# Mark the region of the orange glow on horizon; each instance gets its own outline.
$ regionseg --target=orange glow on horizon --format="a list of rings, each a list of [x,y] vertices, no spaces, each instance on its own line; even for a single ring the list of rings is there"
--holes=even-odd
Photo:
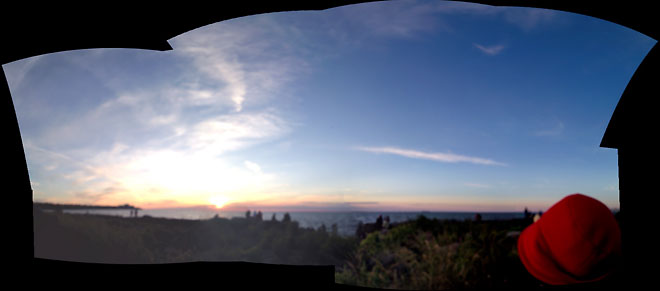
[[[214,196],[209,199],[209,202],[214,205],[216,209],[222,209],[229,201],[229,199],[223,196]]]

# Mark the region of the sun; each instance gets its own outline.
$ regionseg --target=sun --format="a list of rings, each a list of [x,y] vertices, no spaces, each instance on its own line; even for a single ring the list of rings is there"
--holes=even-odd
[[[214,205],[217,209],[219,209],[226,205],[229,200],[228,198],[221,196],[214,196],[209,199],[209,202]]]

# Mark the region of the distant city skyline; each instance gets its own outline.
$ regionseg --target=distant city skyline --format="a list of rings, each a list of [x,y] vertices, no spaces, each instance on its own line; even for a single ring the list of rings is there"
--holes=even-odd
[[[389,1],[345,6],[326,10],[270,13],[232,19],[199,28],[168,40],[174,50],[163,52],[129,49],[89,49],[46,54],[3,65],[17,114],[36,202],[109,205],[131,204],[144,209],[214,205],[224,211],[431,211],[504,212],[544,210],[568,194],[581,193],[594,197],[613,209],[619,208],[616,150],[598,147],[618,100],[634,72],[656,41],[630,29],[593,17],[545,9],[501,7],[446,1]]]

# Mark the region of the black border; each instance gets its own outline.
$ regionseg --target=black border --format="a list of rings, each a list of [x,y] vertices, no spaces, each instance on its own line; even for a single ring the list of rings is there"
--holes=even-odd
[[[4,155],[3,159],[5,194],[5,224],[8,229],[3,238],[7,243],[4,249],[7,255],[19,257],[10,261],[12,268],[3,268],[5,275],[21,284],[87,289],[96,287],[127,288],[141,287],[146,288],[170,287],[201,288],[226,287],[226,282],[238,283],[237,287],[259,285],[273,288],[277,285],[286,287],[304,286],[314,290],[332,288],[365,289],[334,284],[334,271],[325,266],[307,267],[222,262],[155,265],[113,265],[60,262],[34,258],[31,207],[31,190],[22,141],[6,77],[0,84],[3,97],[1,108]],[[164,1],[155,6],[139,5],[130,2],[110,1],[84,5],[74,4],[2,4],[0,62],[4,63],[45,53],[86,48],[134,48],[158,50],[170,50],[167,39],[205,25],[232,18],[270,12],[302,10],[316,10],[369,1],[281,1],[198,3],[191,1],[177,3]],[[645,170],[647,165],[654,165],[651,139],[658,131],[655,107],[650,104],[651,98],[660,95],[656,84],[659,62],[657,46],[638,68],[623,94],[600,146],[618,148],[621,210],[623,225],[626,284],[638,286],[653,282],[653,263],[657,262],[652,239],[646,232],[647,223],[655,224],[653,212],[654,171]],[[660,35],[657,13],[652,1],[631,4],[623,1],[602,2],[580,6],[578,1],[464,1],[491,5],[548,8],[593,16],[629,27],[657,40]],[[642,267],[647,260],[651,260],[651,267]]]

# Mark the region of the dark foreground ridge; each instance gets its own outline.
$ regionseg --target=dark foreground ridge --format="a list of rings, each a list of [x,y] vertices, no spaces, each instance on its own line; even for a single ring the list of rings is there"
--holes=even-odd
[[[218,217],[206,220],[187,220],[145,217],[126,217],[36,211],[34,215],[35,253],[37,268],[52,269],[56,274],[60,265],[65,270],[82,270],[75,276],[99,276],[106,272],[135,278],[148,285],[152,273],[176,276],[186,275],[201,279],[245,284],[249,286],[256,284],[312,285],[322,288],[349,289],[355,286],[391,289],[441,289],[460,290],[503,289],[547,290],[549,286],[543,286],[526,272],[518,257],[516,246],[518,233],[531,223],[531,218],[493,221],[467,220],[463,221],[429,219],[423,216],[411,221],[378,227],[383,221],[361,225],[356,231],[356,236],[344,237],[322,227],[318,229],[301,228],[295,220],[263,220],[255,217],[226,219]],[[162,280],[168,277],[157,276],[152,280]]]
[[[156,218],[148,216],[136,217],[126,217],[99,215],[74,214],[34,210],[35,257],[58,260],[97,263],[122,264],[151,264],[178,263],[200,261],[242,261],[275,264],[320,265],[341,265],[350,251],[359,243],[355,238],[341,236],[334,232],[327,232],[325,228],[315,229],[299,227],[298,222],[289,220],[265,220],[254,218],[237,218],[229,219],[216,217],[208,220],[195,220]]]

